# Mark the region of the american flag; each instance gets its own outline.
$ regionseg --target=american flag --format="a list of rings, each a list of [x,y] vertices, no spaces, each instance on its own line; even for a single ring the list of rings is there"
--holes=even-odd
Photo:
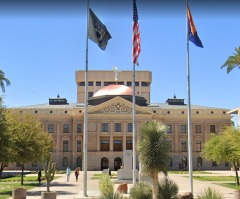
[[[138,57],[140,53],[141,50],[140,45],[140,34],[138,20],[138,15],[137,11],[136,2],[137,1],[133,0],[133,63],[138,65]]]

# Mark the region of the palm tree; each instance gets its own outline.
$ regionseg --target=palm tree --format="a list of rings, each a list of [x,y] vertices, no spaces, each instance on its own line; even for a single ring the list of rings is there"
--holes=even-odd
[[[5,92],[5,88],[4,81],[8,87],[10,85],[10,83],[9,79],[6,78],[4,73],[1,69],[0,72],[0,85],[3,93]]]
[[[169,161],[169,157],[170,145],[166,137],[167,126],[158,121],[154,120],[153,121],[147,122],[141,127],[141,139],[138,143],[137,146],[137,150],[139,153],[139,161],[141,162],[142,168],[142,172],[147,175],[149,175],[152,179],[152,193],[153,199],[157,199],[159,190],[158,175],[159,172],[163,172],[166,176],[167,174],[167,169]]]
[[[236,47],[235,49],[236,53],[233,53],[233,55],[228,57],[228,58],[224,64],[223,64],[221,68],[227,67],[227,73],[229,73],[232,69],[236,67],[240,68],[240,47]]]

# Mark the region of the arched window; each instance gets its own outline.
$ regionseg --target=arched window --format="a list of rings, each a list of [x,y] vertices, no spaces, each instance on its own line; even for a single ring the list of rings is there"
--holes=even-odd
[[[121,168],[122,164],[122,161],[120,157],[116,157],[114,160],[114,170],[116,171]]]
[[[108,158],[104,157],[101,159],[101,170],[106,169],[110,168],[109,167],[109,162]]]
[[[216,161],[213,161],[212,163],[212,167],[217,167],[217,165]]]
[[[173,166],[172,159],[173,158],[170,158],[169,163],[169,167],[172,167]]]
[[[197,166],[200,167],[202,166],[202,159],[203,158],[199,157],[197,159]]]
[[[82,168],[82,158],[81,157],[77,157],[76,160],[76,167],[78,167]]]
[[[62,160],[62,165],[63,167],[67,167],[68,165],[68,158],[66,157],[65,156]]]

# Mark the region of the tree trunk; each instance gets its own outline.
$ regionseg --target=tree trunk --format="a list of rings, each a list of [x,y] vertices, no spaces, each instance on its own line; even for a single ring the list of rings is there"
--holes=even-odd
[[[237,165],[234,161],[234,167],[235,171],[236,181],[237,186],[239,186],[239,181],[238,170]]]
[[[51,182],[47,181],[47,192],[50,192],[50,183]]]
[[[0,165],[0,179],[2,175],[2,173],[3,171],[5,166],[5,162],[1,162]]]
[[[152,199],[157,199],[158,197],[159,188],[158,177],[158,171],[154,171],[153,175],[152,176]]]
[[[21,185],[23,185],[23,180],[24,168],[24,164],[22,164],[21,179]]]

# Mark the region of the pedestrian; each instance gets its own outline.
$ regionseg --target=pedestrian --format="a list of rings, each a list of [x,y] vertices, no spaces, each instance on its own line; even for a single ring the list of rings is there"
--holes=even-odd
[[[71,169],[68,167],[67,167],[66,172],[67,177],[67,181],[68,183],[70,179]]]
[[[78,179],[80,168],[78,166],[75,170],[75,173],[76,181],[78,181]]]
[[[40,185],[42,178],[42,174],[40,169],[38,172],[38,179]]]

